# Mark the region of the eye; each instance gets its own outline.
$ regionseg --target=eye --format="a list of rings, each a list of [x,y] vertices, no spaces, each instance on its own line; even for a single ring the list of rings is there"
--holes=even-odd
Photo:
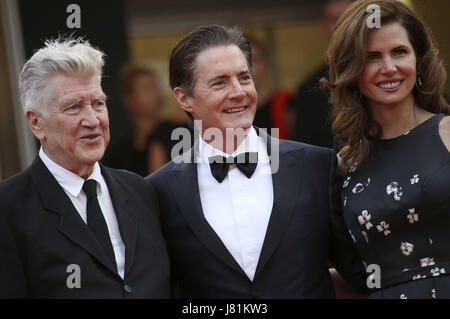
[[[106,105],[105,101],[101,100],[97,100],[94,105],[95,108],[99,110],[103,109]]]
[[[70,114],[78,112],[80,108],[80,106],[76,104],[68,106],[64,111],[67,113],[71,113]]]
[[[370,54],[367,56],[367,60],[370,61],[375,60],[379,57],[378,56],[377,54]]]
[[[252,80],[250,79],[252,79],[250,75],[244,75],[240,78],[241,82],[248,82]]]
[[[219,88],[224,86],[225,85],[225,81],[221,80],[220,80],[213,82],[212,87]]]
[[[404,55],[408,53],[409,52],[405,49],[398,49],[394,51],[394,55]]]

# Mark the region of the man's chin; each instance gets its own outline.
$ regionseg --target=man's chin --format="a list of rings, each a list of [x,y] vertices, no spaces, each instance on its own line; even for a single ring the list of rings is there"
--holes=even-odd
[[[104,150],[91,150],[82,153],[82,162],[86,164],[87,165],[94,165],[94,164],[102,159],[104,155]]]
[[[252,122],[249,120],[243,120],[238,122],[233,123],[229,123],[229,126],[227,126],[231,129],[238,130],[247,130],[252,127]]]

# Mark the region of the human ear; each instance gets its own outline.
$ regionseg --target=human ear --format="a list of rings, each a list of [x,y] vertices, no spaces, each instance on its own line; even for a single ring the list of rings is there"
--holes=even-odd
[[[191,97],[185,92],[185,90],[179,87],[176,87],[173,91],[176,99],[178,103],[183,110],[187,112],[192,113]]]
[[[42,114],[39,113],[34,110],[30,109],[26,111],[26,117],[31,130],[38,140],[42,141],[45,140],[45,134],[43,126],[43,118]]]

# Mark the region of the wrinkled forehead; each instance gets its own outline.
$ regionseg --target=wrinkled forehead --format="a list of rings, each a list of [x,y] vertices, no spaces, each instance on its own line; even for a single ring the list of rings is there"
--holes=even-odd
[[[48,101],[54,102],[51,104],[59,104],[63,101],[69,99],[85,99],[94,96],[103,98],[105,95],[101,87],[101,81],[98,75],[77,75],[57,73],[50,76],[47,80],[45,89]]]

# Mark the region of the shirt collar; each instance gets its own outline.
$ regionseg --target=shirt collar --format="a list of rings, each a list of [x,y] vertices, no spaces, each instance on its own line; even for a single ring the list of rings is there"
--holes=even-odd
[[[231,155],[227,154],[220,150],[212,146],[203,140],[201,134],[199,134],[199,153],[197,154],[197,158],[200,159],[199,163],[203,163],[209,166],[209,157],[220,155],[225,157],[234,156],[246,152],[258,152],[258,136],[253,126],[249,129],[249,132],[245,138],[238,147]]]
[[[76,197],[80,194],[82,188],[85,181],[83,178],[71,172],[58,164],[48,157],[41,146],[39,152],[39,156],[43,162],[60,185],[64,189],[73,196]],[[100,192],[102,191],[103,183],[103,179],[101,174],[101,170],[97,161],[92,172],[88,179],[95,179],[100,186]]]

